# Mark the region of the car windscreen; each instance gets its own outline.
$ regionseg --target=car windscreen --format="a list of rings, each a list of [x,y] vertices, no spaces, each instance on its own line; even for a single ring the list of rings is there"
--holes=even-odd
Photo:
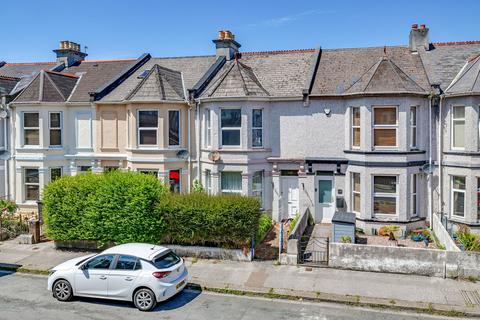
[[[162,253],[156,257],[152,261],[156,268],[161,269],[169,268],[175,265],[180,262],[180,257],[177,256],[174,252],[169,250],[169,251]]]

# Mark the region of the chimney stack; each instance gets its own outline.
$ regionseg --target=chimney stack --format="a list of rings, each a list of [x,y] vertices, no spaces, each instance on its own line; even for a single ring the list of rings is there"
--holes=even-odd
[[[67,41],[63,40],[65,41],[60,41],[60,45],[59,49],[52,50],[57,54],[57,62],[59,63],[63,62],[66,68],[71,66],[80,61],[83,61],[88,54],[81,52],[81,48],[80,44],[71,41]]]
[[[235,41],[235,37],[230,30],[221,30],[218,35],[218,39],[213,40],[216,46],[216,57],[218,58],[224,56],[226,59],[228,61],[233,59],[241,46],[238,42]]]
[[[429,30],[426,26],[425,24],[421,24],[419,29],[417,24],[412,24],[410,33],[409,38],[409,47],[412,52],[418,52],[418,49],[423,47],[424,48],[427,52],[430,48],[429,38],[428,34]]]

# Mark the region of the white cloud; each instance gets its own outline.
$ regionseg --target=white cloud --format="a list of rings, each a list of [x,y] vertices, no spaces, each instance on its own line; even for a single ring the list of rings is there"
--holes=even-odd
[[[249,24],[243,27],[249,28],[264,27],[278,27],[287,24],[291,23],[300,19],[307,16],[327,14],[331,14],[335,11],[313,10],[310,10],[291,15],[280,17],[265,20],[255,23]]]

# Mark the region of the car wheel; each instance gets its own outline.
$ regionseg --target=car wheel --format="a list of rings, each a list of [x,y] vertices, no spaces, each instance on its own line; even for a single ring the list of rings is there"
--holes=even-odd
[[[73,291],[71,286],[69,282],[65,280],[59,280],[54,283],[53,288],[53,295],[57,300],[62,301],[68,301],[72,299],[73,295]]]
[[[133,300],[135,307],[141,311],[149,311],[153,309],[156,305],[157,304],[155,295],[150,289],[144,288],[140,288],[142,289],[137,290],[134,295]]]

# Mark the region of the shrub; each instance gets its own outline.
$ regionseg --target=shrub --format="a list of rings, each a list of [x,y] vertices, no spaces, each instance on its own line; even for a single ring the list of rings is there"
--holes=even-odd
[[[257,234],[260,216],[260,202],[254,198],[232,195],[221,195],[213,196],[202,193],[193,193],[187,195],[169,194],[156,206],[156,215],[164,218],[166,229],[166,235],[162,240],[173,243],[192,245],[209,245],[240,248],[247,248],[253,236]]]
[[[352,242],[352,238],[349,236],[342,236],[340,239],[341,242],[344,243],[350,243]]]
[[[379,229],[379,235],[382,236],[388,236],[391,234],[389,233],[394,233],[398,231],[399,229],[399,227],[394,225],[387,225],[389,226],[384,226]]]
[[[47,235],[56,240],[95,240],[104,243],[111,241],[117,243],[136,242],[152,242],[157,243],[164,231],[164,223],[162,217],[158,216],[154,209],[155,205],[162,194],[166,194],[167,190],[154,176],[130,172],[123,172],[116,170],[102,175],[89,173],[73,176],[66,176],[47,185],[43,192],[44,217],[47,228]]]
[[[300,214],[298,211],[294,218],[291,222],[289,226],[289,229],[288,234],[290,235],[291,233],[294,229],[300,218]]]
[[[260,218],[259,219],[258,229],[256,234],[255,243],[257,245],[261,243],[271,229],[273,224],[273,222],[271,218],[268,214],[261,214]]]
[[[463,246],[467,251],[475,251],[480,252],[480,237],[470,232],[470,229],[467,227],[462,227],[457,233],[458,240]]]

